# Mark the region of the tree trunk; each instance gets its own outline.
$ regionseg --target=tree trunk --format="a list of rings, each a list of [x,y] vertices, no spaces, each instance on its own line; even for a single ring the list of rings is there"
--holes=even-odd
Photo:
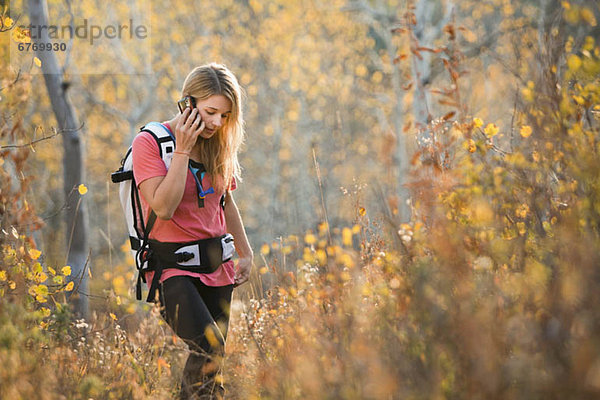
[[[408,138],[404,131],[404,116],[405,112],[403,102],[405,92],[402,88],[402,78],[399,68],[395,67],[392,72],[392,84],[395,97],[394,111],[392,116],[392,120],[397,141],[397,152],[396,157],[398,164],[398,175],[399,179],[397,192],[398,198],[398,210],[401,223],[411,221],[412,213],[409,203],[410,199],[410,192],[407,185],[409,179],[410,169],[408,142]],[[390,28],[387,27],[379,32],[385,40],[386,46],[390,59],[393,60],[398,54],[398,49],[393,43],[392,36],[390,32]]]
[[[79,128],[80,124],[67,94],[68,82],[64,81],[56,56],[52,51],[38,51],[37,56],[41,61],[44,78],[54,114],[63,138],[63,147],[64,189],[66,206],[66,222],[67,264],[71,266],[72,274],[70,278],[75,284],[77,291],[72,293],[70,299],[78,316],[85,318],[89,317],[88,304],[88,275],[85,270],[88,248],[88,225],[85,201],[78,193],[77,186],[85,181],[83,149]],[[30,21],[33,26],[48,26],[48,15],[47,4],[45,0],[28,0]],[[50,43],[47,30],[43,30],[42,35],[32,40],[39,43]]]
[[[418,45],[422,47],[433,48],[435,41],[443,36],[444,28],[450,21],[453,8],[453,2],[449,0],[418,0],[416,3],[415,15],[417,24],[414,29],[415,36],[418,41]],[[420,132],[425,131],[435,110],[431,110],[432,104],[429,87],[433,80],[433,73],[432,68],[433,56],[431,52],[427,51],[420,51],[420,57],[413,57],[413,76],[415,80],[415,93],[413,103],[413,112],[415,120]],[[419,140],[429,138],[427,137],[420,137]]]

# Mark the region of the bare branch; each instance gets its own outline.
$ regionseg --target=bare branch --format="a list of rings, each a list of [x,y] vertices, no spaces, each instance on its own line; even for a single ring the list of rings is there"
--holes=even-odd
[[[82,124],[79,128],[73,129],[63,129],[59,131],[52,127],[54,134],[40,138],[24,144],[18,145],[4,145],[0,146],[0,150],[8,149],[21,148],[30,147],[35,144],[39,142],[51,139],[63,133],[81,130],[85,124]]]
[[[14,81],[7,86],[5,87],[0,88],[0,91],[7,89],[11,87],[16,84],[19,80],[20,79],[21,69],[19,69],[16,77]]]

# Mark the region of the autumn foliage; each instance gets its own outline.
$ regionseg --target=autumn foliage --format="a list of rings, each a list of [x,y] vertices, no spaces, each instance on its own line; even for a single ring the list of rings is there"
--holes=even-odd
[[[438,11],[430,23],[444,22],[435,38],[420,30],[420,1],[384,2],[334,1],[328,8],[291,2],[223,2],[199,18],[222,17],[222,26],[206,26],[212,40],[189,45],[214,57],[231,57],[247,93],[248,148],[243,157],[246,190],[240,203],[254,247],[256,268],[249,284],[235,290],[222,379],[229,398],[302,399],[336,398],[395,399],[591,399],[600,396],[600,114],[600,52],[597,22],[599,6],[581,0],[554,4],[491,0],[459,3],[446,16],[447,2],[430,1]],[[53,130],[35,128],[47,111],[23,112],[42,93],[30,75],[17,73],[2,64],[0,170],[0,398],[171,398],[176,392],[186,349],[159,317],[158,310],[133,300],[133,269],[114,198],[106,186],[108,168],[102,160],[120,156],[91,151],[90,179],[72,192],[96,205],[94,252],[89,270],[93,318],[86,322],[71,315],[68,299],[77,288],[60,247],[51,245],[61,227],[48,207],[60,210],[54,189],[57,178],[43,175],[57,168],[54,139],[32,143]],[[93,103],[100,114],[88,117],[99,125],[117,102],[136,104],[116,81],[101,83],[107,99]],[[97,151],[112,135],[109,128],[89,131],[88,145]],[[174,25],[170,34],[161,19],[156,31],[182,45],[186,36]],[[163,91],[172,84],[174,65],[159,65]],[[405,152],[409,171],[399,174],[401,150]],[[427,82],[422,79],[424,61],[431,67]],[[50,195],[39,200],[38,188]],[[304,21],[285,26],[277,21]],[[130,129],[125,120],[114,124]]]

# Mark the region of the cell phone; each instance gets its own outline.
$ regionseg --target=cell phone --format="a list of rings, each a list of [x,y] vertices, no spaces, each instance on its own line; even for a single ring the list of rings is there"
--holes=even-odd
[[[194,97],[190,96],[186,96],[178,101],[177,104],[179,109],[182,114],[186,107],[188,107],[192,108],[192,109],[196,107],[196,102]]]

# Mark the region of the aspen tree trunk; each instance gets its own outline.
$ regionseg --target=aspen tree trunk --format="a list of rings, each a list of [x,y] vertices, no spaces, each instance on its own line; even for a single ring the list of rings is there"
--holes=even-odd
[[[433,48],[435,40],[441,38],[444,34],[443,29],[450,21],[453,8],[453,2],[449,0],[418,0],[416,3],[415,15],[417,24],[413,30],[420,46],[424,47]],[[413,104],[413,110],[415,121],[419,127],[419,130],[425,130],[434,114],[431,109],[433,105],[431,97],[428,88],[433,79],[432,64],[433,60],[432,53],[425,51],[420,51],[420,57],[414,57],[413,70],[413,74],[415,81],[415,94]]]
[[[280,153],[283,133],[281,122],[283,111],[281,105],[277,104],[274,107],[272,120],[273,130],[272,152],[273,156],[272,160],[273,166],[272,175],[269,181],[270,206],[269,209],[269,222],[267,225],[267,229],[269,229],[268,236],[269,238],[274,237],[275,232],[280,232],[282,228],[281,223],[283,219],[279,199],[281,184],[281,165],[279,153]]]
[[[392,84],[394,91],[395,98],[394,111],[392,117],[392,121],[397,140],[396,157],[398,164],[398,175],[399,179],[397,193],[399,201],[398,204],[398,210],[401,222],[409,222],[412,217],[412,212],[408,203],[410,200],[410,192],[407,186],[410,170],[410,158],[408,148],[408,138],[404,131],[404,115],[405,113],[403,101],[405,93],[402,87],[402,78],[399,68],[393,68],[392,75]],[[392,60],[398,55],[398,49],[393,43],[389,28],[379,32],[384,38],[389,56]]]
[[[393,68],[391,72],[391,80],[394,100],[393,112],[390,118],[397,141],[396,146],[396,152],[398,185],[397,190],[399,218],[401,222],[407,222],[411,220],[412,212],[408,204],[410,200],[410,192],[407,186],[410,171],[409,140],[403,129],[405,111],[403,102],[405,91],[401,88],[404,82],[399,68]],[[365,18],[365,22],[374,30],[381,39],[390,60],[395,59],[398,54],[398,48],[394,43],[391,29],[398,26],[393,22],[396,18],[395,13],[390,13],[387,9],[386,2],[380,0],[374,3],[364,0],[349,0],[348,9],[359,13]]]
[[[397,142],[396,151],[396,156],[398,171],[398,186],[397,190],[398,202],[398,211],[401,222],[409,222],[412,217],[412,212],[409,205],[410,197],[410,192],[407,186],[410,172],[409,138],[404,131],[405,114],[404,103],[405,92],[402,88],[403,83],[400,68],[393,68],[391,77],[395,103],[393,108],[392,123],[396,137]],[[398,55],[399,51],[398,47],[394,43],[391,29],[395,26],[386,24],[380,24],[377,30],[378,33],[383,39],[389,59],[392,60]],[[380,8],[384,9],[383,4]]]
[[[66,205],[66,239],[68,256],[67,264],[71,266],[72,272],[70,279],[74,281],[77,292],[73,292],[70,298],[76,314],[87,319],[89,315],[87,294],[88,290],[88,275],[85,270],[88,250],[88,225],[85,198],[79,195],[76,187],[85,181],[83,149],[81,138],[80,124],[67,94],[68,83],[64,81],[56,56],[52,51],[39,51],[36,56],[41,60],[45,83],[58,126],[62,133],[64,153],[63,157],[64,179],[64,189]],[[48,26],[48,12],[46,0],[28,0],[30,21],[33,26]],[[43,43],[49,43],[48,32],[46,28],[41,33],[40,37],[33,38],[34,42]]]

